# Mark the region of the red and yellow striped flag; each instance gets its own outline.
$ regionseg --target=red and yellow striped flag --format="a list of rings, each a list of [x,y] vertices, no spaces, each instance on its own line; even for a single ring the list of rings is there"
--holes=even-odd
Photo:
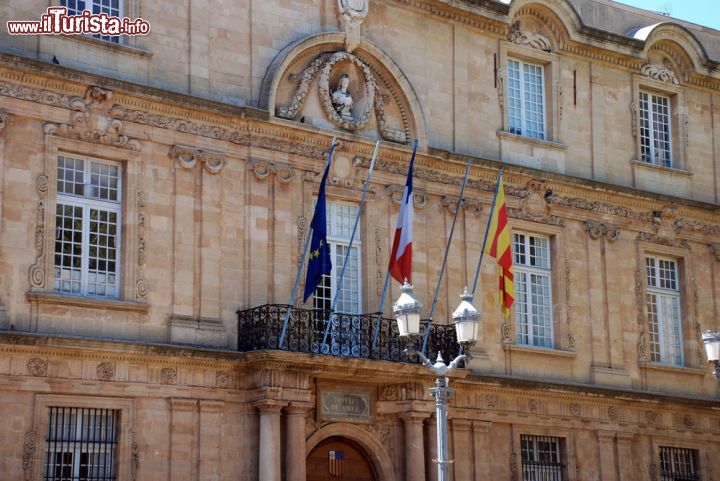
[[[488,225],[488,230],[486,234],[485,253],[495,258],[500,268],[500,299],[502,311],[506,318],[510,315],[510,309],[514,301],[514,291],[513,268],[512,247],[502,177],[501,175],[498,181],[497,192],[491,211],[491,218]]]

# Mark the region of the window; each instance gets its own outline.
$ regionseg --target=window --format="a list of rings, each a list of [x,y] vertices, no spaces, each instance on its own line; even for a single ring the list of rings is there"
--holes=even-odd
[[[563,470],[561,446],[561,439],[556,437],[521,435],[522,469],[522,479],[525,481],[561,481],[564,479],[563,474]]]
[[[516,134],[543,140],[546,138],[545,115],[544,66],[532,64],[508,58],[508,127],[510,133]]]
[[[553,348],[553,335],[550,250],[549,238],[521,233],[515,233],[513,237],[515,294],[516,343],[521,344],[549,348]]]
[[[336,311],[342,313],[359,313],[361,308],[360,289],[360,234],[359,227],[350,250],[349,244],[356,216],[359,208],[357,204],[337,201],[327,201],[327,231],[333,267],[331,276],[325,276],[315,292],[313,303],[315,309],[330,310],[332,301],[335,294],[345,258],[349,251],[349,258],[337,304]]]
[[[101,480],[116,480],[116,456],[118,424],[118,411],[107,409],[64,407],[49,407],[48,424],[45,445],[44,481]]]
[[[122,0],[61,0],[60,5],[68,8],[68,15],[80,15],[84,10],[88,10],[94,14],[100,14],[104,13],[110,16],[121,17],[122,9]],[[120,43],[121,36],[105,36],[99,35],[91,35],[95,38],[115,43]]]
[[[96,160],[59,155],[57,167],[57,195],[54,249],[54,290],[63,293],[92,296],[115,297],[119,296],[119,265],[121,198],[121,170],[119,164]]]
[[[698,452],[697,450],[668,447],[659,447],[660,461],[661,481],[700,480],[697,458],[698,460]]]
[[[680,322],[680,296],[677,272],[677,264],[675,260],[656,257],[646,257],[647,301],[651,361],[679,365],[683,364],[681,327]]]
[[[650,163],[666,167],[672,167],[671,124],[671,105],[669,97],[640,91],[640,106],[639,110],[641,142],[641,160]]]

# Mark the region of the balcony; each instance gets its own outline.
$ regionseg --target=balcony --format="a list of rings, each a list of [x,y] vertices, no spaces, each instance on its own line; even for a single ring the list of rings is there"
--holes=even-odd
[[[314,354],[323,354],[322,344],[326,321],[329,317],[329,311],[293,308],[288,324],[284,346],[278,347],[279,340],[288,305],[280,304],[269,304],[245,310],[238,311],[238,351],[243,352],[266,350],[281,350]],[[411,345],[420,351],[423,341],[422,337],[411,341],[400,338],[395,320],[382,318],[375,349],[372,350],[373,328],[378,314],[336,314],[328,339],[329,351],[327,355],[351,359],[372,359],[385,361],[419,363],[417,356],[408,357],[404,352],[405,348]],[[459,353],[454,325],[443,325],[431,324],[426,353],[431,354],[433,359],[439,350],[446,361],[452,359]],[[423,337],[429,323],[423,320],[421,327]]]

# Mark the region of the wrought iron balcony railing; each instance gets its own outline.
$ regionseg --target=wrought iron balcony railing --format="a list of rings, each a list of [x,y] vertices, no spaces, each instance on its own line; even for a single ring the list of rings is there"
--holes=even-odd
[[[272,304],[238,311],[238,350],[242,352],[265,350],[282,350],[318,354],[323,354],[322,343],[329,311],[292,308],[283,347],[278,346],[288,305]],[[422,337],[411,342],[400,338],[395,320],[381,319],[375,350],[372,350],[373,329],[378,314],[336,314],[327,342],[329,355],[346,358],[375,359],[389,361],[419,363],[416,355],[409,360],[403,349],[412,345],[419,351],[422,346]],[[440,350],[445,360],[453,359],[458,353],[458,345],[454,326],[431,324],[426,353],[434,355]],[[424,335],[429,322],[423,321],[420,332]]]

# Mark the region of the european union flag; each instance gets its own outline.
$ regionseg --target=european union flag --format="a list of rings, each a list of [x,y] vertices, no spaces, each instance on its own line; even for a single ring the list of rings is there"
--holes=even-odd
[[[326,206],[326,201],[325,188],[335,145],[333,143],[328,154],[328,162],[322,178],[314,214],[311,222],[312,236],[310,247],[304,294],[304,302],[306,302],[320,283],[323,275],[330,275],[332,267],[330,249],[327,243]]]

